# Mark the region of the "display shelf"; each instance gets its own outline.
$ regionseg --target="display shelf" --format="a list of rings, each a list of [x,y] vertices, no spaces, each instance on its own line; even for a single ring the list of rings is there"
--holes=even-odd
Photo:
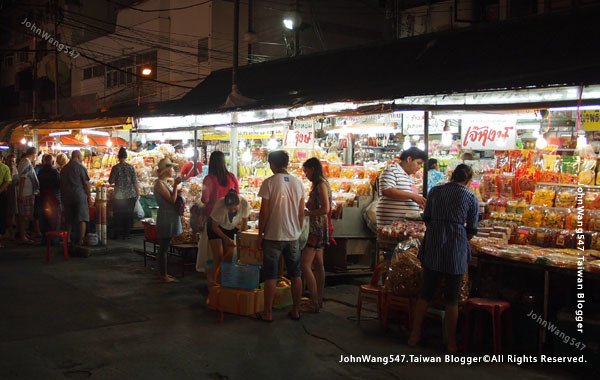
[[[563,184],[559,183],[543,182],[538,182],[535,187],[540,186],[552,186],[567,187],[576,188],[580,187],[588,189],[600,190],[600,186],[585,185],[573,184]]]

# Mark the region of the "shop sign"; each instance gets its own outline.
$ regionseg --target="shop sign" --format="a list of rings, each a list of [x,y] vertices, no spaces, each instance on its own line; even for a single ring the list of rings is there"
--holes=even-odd
[[[294,149],[299,148],[313,149],[315,140],[313,122],[309,121],[305,122],[295,121],[293,127],[290,127],[285,131],[285,135],[283,143],[283,148],[290,148]]]
[[[584,130],[589,131],[600,131],[600,110],[587,110],[581,111],[580,118],[581,124]]]
[[[424,135],[424,112],[418,111],[403,112],[403,133],[405,136],[412,135]],[[437,134],[441,134],[444,132],[444,128],[446,124],[444,119],[433,117],[435,116],[430,115],[429,122],[429,135]],[[449,132],[454,133],[458,133],[458,122],[455,120],[448,124],[450,128]]]
[[[504,119],[500,118],[486,119],[473,118],[471,119],[463,119],[461,138],[463,148],[475,150],[504,150],[516,148],[516,118],[508,118]]]

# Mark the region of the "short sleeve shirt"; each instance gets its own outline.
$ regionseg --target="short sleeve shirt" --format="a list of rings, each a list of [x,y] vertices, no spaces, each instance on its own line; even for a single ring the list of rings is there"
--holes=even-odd
[[[386,168],[381,175],[379,181],[379,187],[380,197],[377,208],[377,225],[384,225],[392,224],[395,220],[406,217],[419,212],[419,207],[417,203],[409,199],[395,199],[384,196],[382,192],[387,189],[392,188],[403,191],[413,192],[413,184],[409,175],[403,170],[401,166],[397,164],[393,164]]]
[[[78,200],[87,198],[83,183],[89,181],[87,170],[82,164],[75,160],[70,160],[68,164],[63,167],[60,173],[60,186],[61,196],[63,200]]]
[[[115,184],[115,188],[114,199],[128,199],[138,197],[135,189],[137,184],[137,176],[132,165],[125,163],[120,163],[112,167],[108,183]]]
[[[30,160],[28,158],[24,158],[19,161],[18,168],[19,177],[24,180],[23,195],[25,196],[29,196],[33,195],[33,186],[32,177],[35,177],[35,172]]]
[[[239,210],[235,216],[231,220],[229,217],[229,213],[227,207],[224,202],[224,199],[217,201],[212,211],[211,216],[212,219],[219,224],[220,227],[226,230],[231,230],[237,227],[241,223],[243,218],[248,218],[250,214],[251,210],[248,203],[245,199],[240,197],[240,205]]]
[[[10,172],[10,168],[6,165],[0,162],[0,187],[4,186],[6,182],[10,184],[12,181],[11,173]]]
[[[263,202],[268,201],[270,208],[269,218],[264,232],[266,240],[281,241],[293,241],[299,238],[302,230],[299,219],[298,213],[301,200],[304,199],[304,189],[300,180],[292,175],[279,173],[267,178],[262,184],[258,194],[262,199]]]

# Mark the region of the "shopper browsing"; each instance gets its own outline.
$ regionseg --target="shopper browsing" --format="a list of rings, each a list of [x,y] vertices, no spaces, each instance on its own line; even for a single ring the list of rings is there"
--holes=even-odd
[[[220,263],[224,260],[231,260],[232,250],[236,246],[235,235],[240,231],[247,230],[247,224],[250,213],[250,206],[246,200],[238,195],[235,189],[231,189],[224,198],[216,202],[206,226],[207,230],[207,234],[213,258],[213,266],[215,273],[219,271]],[[208,284],[209,287],[214,284]]]
[[[381,175],[379,179],[379,192],[380,198],[377,207],[377,225],[380,226],[392,224],[395,220],[413,215],[419,212],[419,208],[425,206],[425,198],[417,193],[413,190],[413,184],[410,176],[415,173],[420,169],[427,158],[427,154],[418,148],[412,147],[402,152],[400,159],[400,163],[394,163],[386,168]]]
[[[92,201],[91,195],[91,191],[87,169],[82,165],[83,155],[78,149],[72,152],[70,161],[64,166],[60,172],[60,191],[62,199],[63,210],[63,214],[66,225],[66,230],[70,232],[73,225],[78,227],[73,229],[72,240],[78,245],[83,245],[83,240],[86,233],[87,224],[89,221],[89,207]]]
[[[464,274],[467,270],[471,256],[468,242],[477,232],[479,206],[475,195],[467,189],[473,175],[473,170],[468,165],[460,164],[454,170],[450,182],[444,185],[437,186],[432,189],[426,204],[423,219],[427,226],[423,244],[421,248],[420,257],[423,268],[423,277],[420,297],[416,305],[411,335],[408,344],[413,346],[419,343],[422,323],[429,304],[433,297],[439,281],[444,277],[445,281],[444,293],[446,306],[445,313],[445,321],[448,341],[447,348],[449,352],[455,352],[457,348],[456,341],[456,328],[458,317],[458,298]]]
[[[438,160],[432,158],[429,159],[427,164],[428,166],[428,192],[435,186],[439,183],[444,180],[444,175],[440,170],[439,172],[439,167]]]
[[[36,244],[27,237],[27,230],[33,220],[33,216],[35,196],[39,191],[39,183],[32,163],[36,156],[37,150],[33,147],[29,147],[21,159],[18,166],[19,179],[18,198],[20,226],[20,242],[24,244]]]
[[[264,312],[258,315],[259,319],[269,322],[273,320],[272,313],[272,307],[275,294],[280,255],[284,256],[288,276],[291,281],[293,304],[292,310],[287,314],[292,320],[300,320],[299,308],[302,290],[302,284],[300,266],[300,253],[298,240],[301,233],[304,216],[304,191],[301,181],[287,172],[289,157],[285,151],[274,151],[268,154],[268,159],[273,175],[265,180],[261,186],[258,195],[262,198],[259,219],[259,234],[257,242],[258,248],[264,251],[263,268],[265,280],[264,301]]]
[[[313,157],[307,160],[303,165],[303,170],[308,180],[313,184],[306,205],[305,215],[309,216],[309,232],[307,242],[302,254],[302,263],[301,267],[308,290],[310,293],[311,307],[310,308],[312,312],[319,312],[323,305],[323,295],[325,280],[325,274],[323,258],[324,247],[328,245],[330,241],[329,216],[331,208],[331,190],[329,184],[324,175],[322,166],[319,160]]]
[[[112,167],[109,179],[109,183],[115,186],[113,196],[113,210],[115,230],[115,239],[121,238],[126,239],[130,239],[130,230],[133,223],[133,213],[136,202],[139,195],[137,176],[132,165],[128,164],[126,160],[128,156],[125,148],[120,147],[118,154],[119,163]]]
[[[158,165],[157,174],[158,178],[155,182],[154,187],[154,192],[158,208],[157,218],[156,222],[157,236],[159,244],[159,248],[157,258],[161,280],[165,282],[176,282],[175,278],[167,274],[167,252],[170,246],[171,238],[182,234],[183,230],[180,216],[176,207],[176,203],[178,192],[178,187],[182,181],[180,177],[175,178],[172,188],[167,182],[167,180],[174,177],[175,173],[174,169],[175,165],[168,158],[164,158],[159,161]]]

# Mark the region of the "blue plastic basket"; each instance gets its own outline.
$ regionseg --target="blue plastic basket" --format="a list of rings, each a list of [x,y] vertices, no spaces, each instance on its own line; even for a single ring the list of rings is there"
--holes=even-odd
[[[256,289],[259,285],[259,279],[260,265],[242,265],[230,262],[221,262],[221,286],[229,288]]]

